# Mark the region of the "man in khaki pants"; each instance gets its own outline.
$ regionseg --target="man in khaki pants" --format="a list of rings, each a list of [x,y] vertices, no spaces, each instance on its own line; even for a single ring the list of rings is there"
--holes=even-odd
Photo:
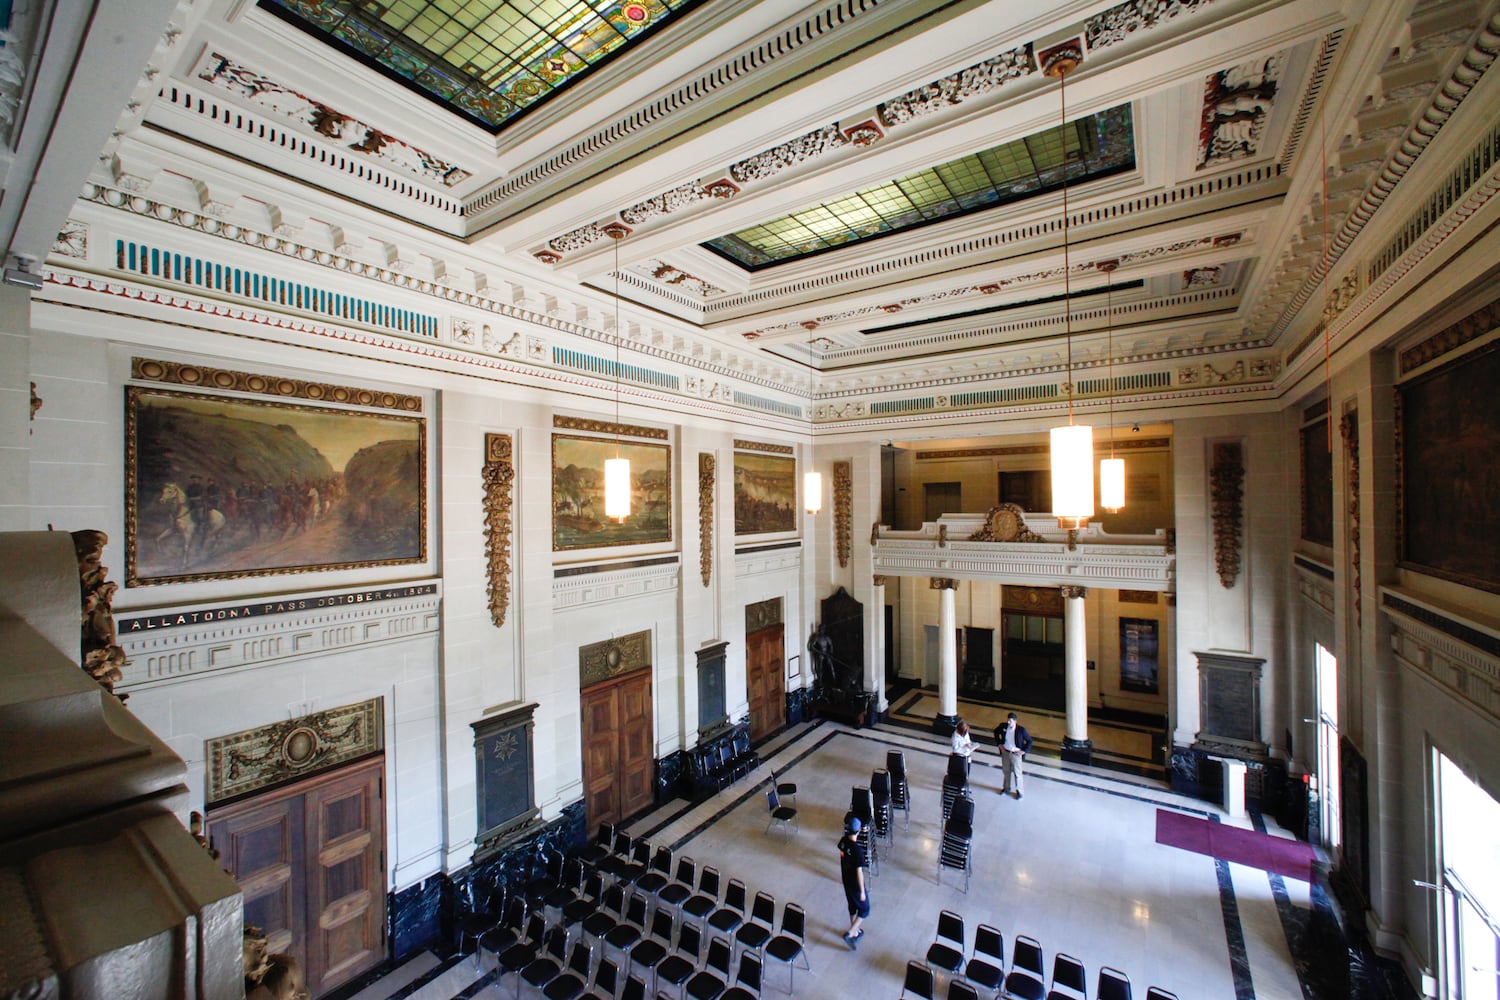
[[[1003,765],[1004,783],[1002,794],[1013,794],[1018,801],[1022,796],[1024,754],[1031,748],[1032,740],[1026,728],[1019,724],[1016,714],[1012,711],[1008,716],[1005,724],[997,729],[995,734]]]

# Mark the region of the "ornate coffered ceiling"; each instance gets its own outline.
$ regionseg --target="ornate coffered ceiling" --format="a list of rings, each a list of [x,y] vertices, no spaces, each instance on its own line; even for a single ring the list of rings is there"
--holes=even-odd
[[[1273,394],[1302,368],[1328,326],[1330,345],[1425,253],[1433,252],[1494,189],[1491,160],[1451,177],[1410,179],[1433,144],[1483,146],[1498,123],[1457,136],[1447,126],[1484,84],[1500,45],[1493,1],[1348,5],[1329,0],[1129,0],[1123,3],[882,0],[690,4],[499,131],[449,110],[256,3],[202,0],[180,4],[92,177],[94,201],[202,228],[205,218],[279,239],[282,252],[413,279],[408,286],[498,309],[565,319],[567,329],[695,368],[728,401],[735,376],[812,395],[805,407],[825,421],[937,415],[1065,393],[1063,287],[1070,286],[1076,394],[1107,392],[1099,373],[1111,359],[1141,405],[1215,384]],[[843,241],[804,258],[753,271],[706,249],[707,242],[955,163],[1056,131],[1063,109],[1058,84],[1039,70],[1040,55],[1066,43],[1084,56],[1067,80],[1066,119],[1073,125],[1126,108],[1134,164],[1096,177],[1069,176],[1066,222],[1060,190],[1044,176],[1017,195],[875,239]],[[624,313],[617,329],[608,314],[616,248]],[[1118,261],[1111,309],[1105,310],[1103,261]]]

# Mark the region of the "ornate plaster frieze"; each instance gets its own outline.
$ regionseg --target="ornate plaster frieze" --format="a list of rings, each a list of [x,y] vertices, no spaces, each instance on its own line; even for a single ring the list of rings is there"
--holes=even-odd
[[[1243,523],[1243,483],[1244,477],[1243,446],[1238,442],[1215,442],[1212,447],[1209,475],[1214,545],[1215,565],[1222,587],[1232,588],[1239,574],[1241,555],[1241,539]]]
[[[1429,679],[1493,717],[1500,717],[1500,646],[1500,636],[1421,603],[1410,595],[1382,587],[1380,611],[1392,625],[1391,645],[1396,659],[1403,667]]]
[[[722,289],[663,260],[652,259],[634,269],[637,273],[649,278],[654,282],[681,290],[700,301],[711,295],[724,293]]]
[[[949,524],[930,523],[919,532],[898,532],[881,529],[873,549],[873,572],[888,576],[991,581],[1049,587],[1071,585],[1140,590],[1170,590],[1175,576],[1175,558],[1157,538],[1154,544],[1113,544],[1094,540],[1100,537],[1093,525],[1079,533],[1082,542],[1072,549],[1065,540],[1021,543],[1001,543],[966,540],[982,524],[978,514],[946,518]],[[941,527],[952,528],[951,533],[937,531]]]
[[[385,166],[451,187],[469,178],[471,173],[357,118],[338,111],[218,52],[206,52],[193,71],[194,77],[245,102],[252,107],[293,125],[297,130],[335,146],[370,158]]]
[[[276,397],[336,402],[419,414],[423,409],[423,397],[300,379],[282,378],[167,360],[133,357],[131,363],[131,379],[202,388],[209,388]]]
[[[833,510],[835,526],[835,546],[838,563],[841,568],[847,568],[851,552],[852,518],[852,462],[845,459],[833,462]]]
[[[596,572],[554,578],[552,590],[554,611],[563,611],[675,592],[679,589],[680,567],[675,559],[665,563],[614,570],[605,565]]]
[[[649,629],[578,647],[580,688],[585,689],[595,684],[649,668],[652,660],[652,634]]]
[[[744,439],[734,439],[733,446],[737,450],[762,452],[772,454],[791,455],[795,454],[795,448],[789,444],[780,443],[760,442]]]
[[[1027,43],[934,81],[877,106],[877,114],[881,122],[888,127],[905,124],[945,108],[956,105],[970,98],[996,90],[1010,80],[1036,73],[1038,69],[1031,44]]]
[[[703,586],[710,586],[713,567],[714,514],[716,485],[716,458],[712,453],[700,452],[699,457],[699,513],[700,575]]]
[[[208,772],[205,800],[210,804],[303,778],[345,762],[378,752],[384,748],[383,702],[378,698],[208,740],[205,747]]]
[[[780,596],[745,605],[746,633],[752,633],[766,627],[784,623],[784,601]]]
[[[510,598],[510,541],[514,475],[512,437],[507,434],[490,433],[485,435],[486,460],[483,469],[485,522],[484,529],[488,571],[487,590],[492,621],[498,629],[505,624]]]
[[[1212,74],[1206,79],[1200,118],[1198,168],[1202,169],[1257,155],[1264,139],[1266,123],[1274,106],[1280,78],[1286,64],[1285,51],[1266,57],[1258,57]]]
[[[757,576],[798,570],[801,566],[802,556],[800,546],[761,550],[735,553],[735,577],[741,580]]]
[[[117,689],[121,693],[225,670],[249,669],[290,660],[314,659],[378,644],[438,633],[442,585],[433,580],[354,591],[325,591],[204,606],[158,609],[146,615],[117,614],[118,640],[127,657]]]
[[[89,227],[86,223],[71,219],[65,220],[52,249],[52,253],[60,256],[84,260],[88,258],[89,234]]]
[[[1363,195],[1331,234],[1328,245],[1305,270],[1305,277],[1278,314],[1267,309],[1268,318],[1257,324],[1258,331],[1277,338],[1289,327],[1298,311],[1322,288],[1323,281],[1390,196],[1481,79],[1490,70],[1500,52],[1500,12],[1494,12],[1445,80],[1437,81],[1431,88],[1423,86],[1428,98],[1424,107],[1372,177]],[[1383,103],[1405,103],[1410,99],[1382,95]],[[1397,52],[1391,61],[1398,64],[1410,56]],[[1413,30],[1417,40],[1426,37]]]
[[[636,226],[658,215],[671,214],[686,206],[702,201],[732,197],[740,189],[728,181],[712,182],[708,184],[692,181],[654,196],[620,211],[620,218],[629,225]]]
[[[1123,41],[1132,33],[1151,30],[1171,19],[1209,5],[1213,0],[1130,0],[1106,10],[1086,21],[1084,34],[1089,49],[1095,51]]]

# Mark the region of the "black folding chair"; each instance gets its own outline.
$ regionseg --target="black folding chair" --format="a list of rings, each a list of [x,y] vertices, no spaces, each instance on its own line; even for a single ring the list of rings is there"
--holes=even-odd
[[[964,970],[964,975],[966,979],[996,993],[1002,988],[1005,974],[1004,942],[1001,932],[991,925],[981,924],[976,928],[975,942],[972,954]]]
[[[1127,975],[1122,971],[1112,967],[1105,966],[1101,968],[1098,975],[1096,993],[1097,1000],[1131,1000],[1132,992],[1131,983]]]
[[[1065,953],[1055,953],[1054,958],[1051,985],[1047,994],[1048,1000],[1087,1000],[1087,988],[1085,968],[1081,960]]]
[[[798,819],[798,813],[797,808],[781,804],[779,793],[775,788],[766,792],[769,819],[767,825],[767,833],[774,824],[780,829],[786,830],[789,837],[795,832],[800,832],[800,823]]]
[[[935,979],[933,970],[923,963],[915,960],[908,960],[900,1000],[904,1000],[909,996],[925,1000],[934,1000]]]
[[[897,750],[888,750],[887,754],[886,769],[890,775],[891,785],[891,800],[892,810],[901,810],[904,814],[904,829],[909,831],[910,813],[909,793],[904,752]]]
[[[1044,981],[1045,976],[1043,951],[1038,940],[1024,935],[1017,935],[1013,943],[1011,969],[1005,980],[1004,989],[1007,994],[1025,1000],[1042,1000],[1045,992]]]
[[[764,953],[772,959],[786,964],[788,968],[788,995],[794,991],[794,971],[797,960],[801,959],[804,968],[810,970],[810,963],[805,944],[805,915],[802,907],[795,903],[787,902],[783,908],[780,933],[765,945]]]
[[[926,953],[926,960],[929,965],[942,969],[950,973],[956,973],[963,966],[966,947],[966,934],[963,916],[951,910],[942,910],[939,916],[935,938]]]
[[[753,953],[747,951],[741,955],[735,983],[720,996],[719,1000],[757,1000],[761,997],[762,967],[760,959]]]

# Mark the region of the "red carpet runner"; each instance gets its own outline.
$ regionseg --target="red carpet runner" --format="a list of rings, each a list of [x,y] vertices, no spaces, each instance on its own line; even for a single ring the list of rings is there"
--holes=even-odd
[[[1163,809],[1157,809],[1156,839],[1158,843],[1261,869],[1306,881],[1311,881],[1311,864],[1316,858],[1310,846],[1300,841],[1283,838],[1193,817]]]

